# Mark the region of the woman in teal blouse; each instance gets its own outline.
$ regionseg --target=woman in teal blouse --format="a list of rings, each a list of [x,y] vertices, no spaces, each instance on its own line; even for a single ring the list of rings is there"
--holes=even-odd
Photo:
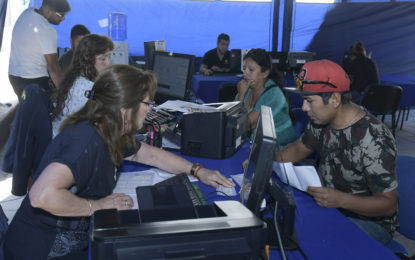
[[[276,133],[280,145],[284,146],[298,139],[290,116],[290,108],[286,98],[284,90],[282,88],[281,76],[278,70],[272,68],[271,56],[263,49],[252,49],[244,56],[243,65],[244,79],[239,82],[237,86],[238,92],[236,99],[242,101],[248,112],[248,126],[249,130],[255,129],[260,113],[261,105],[265,105],[271,107],[273,115]],[[251,134],[251,140],[253,137],[253,130]]]

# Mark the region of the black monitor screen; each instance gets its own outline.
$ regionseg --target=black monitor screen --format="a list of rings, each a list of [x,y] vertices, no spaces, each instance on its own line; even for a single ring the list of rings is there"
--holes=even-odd
[[[155,52],[153,62],[153,72],[157,75],[158,84],[156,96],[163,96],[165,100],[175,99],[188,100],[191,87],[191,82],[193,73],[194,61],[195,57],[192,55],[181,54],[168,52]]]
[[[299,69],[306,63],[313,60],[316,54],[312,52],[302,51],[300,52],[288,52],[287,59],[288,67],[293,70]]]
[[[282,242],[285,249],[292,250],[296,249],[298,242],[294,226],[295,208],[295,202],[291,190],[283,187],[274,182],[271,178],[273,167],[274,152],[279,150],[278,141],[276,136],[271,108],[266,106],[261,106],[261,113],[257,125],[254,139],[249,157],[248,163],[245,169],[241,192],[241,202],[256,215],[262,218],[266,222],[268,227],[267,244],[273,247],[278,247],[276,231],[276,222],[281,232]],[[269,194],[266,207],[274,213],[273,218],[263,218],[261,210],[261,205],[265,197],[265,194]]]
[[[261,112],[257,124],[251,150],[249,157],[247,166],[245,170],[241,191],[241,202],[256,215],[260,217],[260,207],[268,186],[272,171],[274,151],[277,144],[277,140],[275,130],[272,112],[271,108],[266,106],[261,106]]]
[[[281,52],[271,51],[273,52],[269,52],[269,53],[271,57],[272,65],[277,67],[279,71],[284,71],[286,70],[287,62],[287,52]]]

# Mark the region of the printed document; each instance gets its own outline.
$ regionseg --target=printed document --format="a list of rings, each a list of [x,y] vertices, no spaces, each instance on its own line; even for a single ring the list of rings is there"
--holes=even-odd
[[[321,187],[321,182],[317,172],[314,166],[294,166],[291,162],[287,163],[282,163],[274,162],[273,167],[274,172],[276,172],[279,177],[281,181],[291,186],[303,191],[306,191],[308,186],[312,186]]]
[[[169,178],[174,176],[174,174],[161,170],[157,168],[149,168],[151,169],[141,171],[129,172],[121,172],[119,178],[115,187],[112,193],[123,193],[130,196],[133,199],[134,203],[133,209],[138,209],[138,206],[136,192],[136,187],[141,186],[150,186]],[[197,181],[196,177],[188,176],[191,182]]]

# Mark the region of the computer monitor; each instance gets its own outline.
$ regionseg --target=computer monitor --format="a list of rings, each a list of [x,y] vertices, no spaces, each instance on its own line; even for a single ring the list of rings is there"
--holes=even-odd
[[[297,52],[288,52],[287,57],[287,61],[288,69],[294,72],[296,72],[301,69],[302,66],[306,63],[313,60],[316,54],[313,52],[304,51],[301,51]]]
[[[272,51],[268,52],[271,57],[271,59],[272,65],[276,67],[279,71],[284,72],[286,71],[287,67],[287,52],[281,52]]]
[[[244,172],[244,176],[240,194],[242,203],[256,215],[260,217],[260,209],[263,198],[264,199],[266,190],[272,173],[273,159],[273,152],[277,144],[277,140],[275,130],[272,112],[269,106],[261,106],[261,112],[258,121],[248,161],[248,163]]]
[[[145,64],[145,68],[148,70],[152,70],[153,68],[153,61],[154,57],[153,56],[155,51],[166,51],[166,43],[164,40],[160,40],[158,41],[145,41],[144,44]]]
[[[157,75],[158,84],[156,94],[156,103],[161,104],[168,100],[188,100],[190,94],[193,71],[194,71],[194,64],[195,56],[191,55],[168,52],[155,52],[153,62],[153,72]]]
[[[279,150],[279,146],[275,130],[272,112],[271,108],[267,106],[261,106],[261,112],[258,120],[253,143],[246,168],[245,167],[244,176],[240,193],[242,203],[257,216],[262,218],[268,225],[268,244],[278,248],[277,237],[275,230],[275,222],[278,225],[281,235],[283,247],[287,250],[294,250],[297,246],[297,240],[294,226],[295,208],[296,208],[293,196],[291,190],[277,184],[271,178],[273,167],[274,152],[276,148]],[[267,207],[279,214],[271,218],[264,218],[262,215],[261,206],[266,196],[268,193],[268,203]]]

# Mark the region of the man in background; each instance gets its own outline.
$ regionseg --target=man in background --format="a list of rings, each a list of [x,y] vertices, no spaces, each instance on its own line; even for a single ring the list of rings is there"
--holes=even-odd
[[[9,65],[9,80],[19,100],[25,87],[29,84],[36,83],[43,88],[49,89],[49,77],[57,87],[61,79],[61,70],[58,64],[57,53],[57,35],[56,31],[51,24],[58,25],[64,20],[66,13],[70,11],[70,6],[67,0],[43,0],[42,5],[39,9],[29,8],[22,13],[18,19],[13,29]]]
[[[207,76],[211,75],[215,72],[230,72],[230,52],[228,49],[230,41],[229,35],[222,33],[217,37],[217,48],[215,48],[206,52],[203,58],[201,67],[200,72]]]
[[[307,191],[315,200],[318,205],[328,208],[336,208],[370,236],[385,245],[390,242],[398,225],[398,215],[396,165],[396,157],[397,151],[394,137],[388,128],[374,116],[369,113],[362,107],[350,102],[350,80],[345,71],[338,65],[328,60],[318,60],[306,63],[302,68],[296,79],[298,88],[304,100],[302,108],[307,113],[311,120],[300,139],[284,148],[281,153],[276,153],[275,159],[284,158],[284,161],[295,163],[305,158],[314,151],[318,151],[320,158],[318,173],[322,182],[322,187],[308,187]]]
[[[71,49],[63,54],[58,61],[61,69],[63,73],[68,68],[72,61],[73,54],[79,42],[85,35],[90,34],[90,32],[88,28],[83,25],[79,24],[76,25],[72,27],[70,37]]]

